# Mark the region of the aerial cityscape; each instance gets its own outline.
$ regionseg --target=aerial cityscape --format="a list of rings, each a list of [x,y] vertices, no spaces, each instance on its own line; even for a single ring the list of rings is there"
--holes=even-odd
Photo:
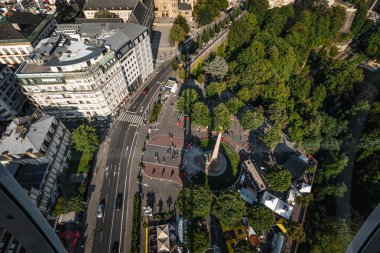
[[[0,253],[321,253],[380,253],[380,46],[380,1],[376,0],[0,0]]]

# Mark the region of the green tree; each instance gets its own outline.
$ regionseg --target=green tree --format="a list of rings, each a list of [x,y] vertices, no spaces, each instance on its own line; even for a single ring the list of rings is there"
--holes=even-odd
[[[261,203],[257,203],[250,208],[248,208],[247,216],[248,220],[248,224],[255,230],[257,231],[268,230],[272,228],[274,223],[275,218],[275,214],[269,209],[262,204]]]
[[[237,93],[238,94],[236,94],[239,99],[244,102],[248,102],[251,96],[251,95],[250,91],[248,87],[245,86],[241,88]]]
[[[177,102],[177,110],[188,114],[190,113],[195,103],[198,101],[199,97],[195,89],[185,89],[182,93]]]
[[[225,104],[222,103],[213,108],[212,123],[212,128],[217,131],[223,130],[227,130],[229,128],[230,122],[230,115],[228,109],[225,105]]]
[[[188,230],[186,234],[185,241],[186,246],[191,252],[198,253],[204,253],[207,248],[208,248],[210,243],[209,240],[209,236],[206,229],[197,224],[192,224],[190,228]]]
[[[187,219],[200,218],[207,217],[210,213],[211,205],[213,198],[211,192],[205,188],[201,186],[193,186],[187,187],[182,189],[178,197],[178,205],[179,211],[181,216]]]
[[[172,69],[175,71],[177,71],[179,67],[179,64],[177,58],[174,58],[172,61]]]
[[[181,42],[186,39],[186,34],[184,30],[181,26],[182,25],[177,24],[173,24],[173,25],[170,30],[169,38],[172,42],[176,42],[177,43]]]
[[[204,67],[205,72],[210,75],[214,78],[220,80],[222,80],[226,75],[228,71],[228,65],[225,59],[219,56],[216,56],[211,62],[207,63]]]
[[[193,123],[200,126],[206,127],[210,125],[211,121],[210,113],[207,106],[202,102],[196,102],[192,110],[191,118]]]
[[[219,96],[223,93],[222,92],[226,90],[226,83],[222,82],[211,82],[207,87],[206,89],[206,93],[208,97],[214,97]]]
[[[118,15],[107,10],[100,10],[96,12],[95,11],[94,18],[119,18],[119,16]]]
[[[230,29],[230,31],[228,35],[228,43],[231,48],[236,49],[248,44],[255,31],[258,31],[258,23],[255,16],[252,14],[248,14],[243,18],[235,21],[232,25]]]
[[[203,33],[203,37],[204,43],[208,43],[210,40],[210,36],[209,29],[206,28]]]
[[[380,150],[380,130],[378,129],[374,129],[367,133],[365,133],[361,139],[361,143],[360,143],[359,147],[362,151],[361,155],[359,156],[359,160],[365,159],[366,158],[372,155],[376,152]]]
[[[288,5],[281,8],[274,8],[268,11],[264,21],[264,30],[268,32],[273,35],[280,35],[285,29],[289,18],[293,18],[295,14],[294,9],[292,5]]]
[[[270,129],[265,131],[265,132],[262,138],[261,139],[267,147],[269,147],[271,150],[274,149],[281,140],[281,133],[278,129],[274,128],[272,128]]]
[[[294,241],[296,241],[299,243],[305,242],[306,240],[306,234],[301,223],[293,222],[289,224],[287,231],[288,236]]]
[[[336,217],[333,217],[323,221],[320,228],[315,231],[315,236],[316,240],[313,240],[312,248],[311,252],[316,253],[328,253],[333,252],[340,253],[344,253],[354,236],[353,232],[351,229],[351,225],[349,220]]]
[[[198,74],[197,81],[202,85],[203,85],[205,81],[205,77],[204,74],[200,74],[199,76]]]
[[[245,105],[243,101],[242,101],[236,97],[234,97],[230,99],[226,102],[226,105],[230,114],[233,115],[237,115],[238,111]]]
[[[215,37],[215,26],[213,25],[211,25],[209,29],[210,29],[210,34],[211,38]]]
[[[312,79],[312,78],[308,76],[307,72],[302,72],[301,74],[292,76],[289,81],[288,83],[290,88],[291,95],[296,98],[299,99],[304,99],[308,97],[309,97],[311,89]]]
[[[186,70],[184,68],[180,68],[178,71],[178,77],[183,80],[187,79],[186,78]]]
[[[323,175],[327,178],[326,179],[334,178],[342,172],[347,165],[349,160],[346,154],[340,154],[339,156],[335,157],[333,161],[330,161],[322,171],[323,171]]]
[[[216,33],[220,33],[221,29],[221,22],[217,22],[215,25],[215,31]]]
[[[267,171],[264,176],[269,185],[273,190],[278,191],[284,192],[285,191],[290,187],[292,177],[290,171],[278,165],[275,165]]]
[[[185,34],[189,34],[190,30],[190,27],[185,17],[184,17],[180,15],[179,14],[175,20],[174,20],[173,24],[177,24],[181,26],[183,29],[185,33]]]
[[[335,95],[339,95],[347,91],[352,91],[353,85],[358,83],[363,80],[363,73],[362,69],[357,68],[356,64],[349,61],[336,61],[328,59],[323,62],[323,64],[320,75],[321,80],[327,88],[330,94]]]
[[[82,124],[73,131],[71,136],[71,140],[74,145],[75,149],[81,152],[94,152],[98,149],[99,143],[99,139],[96,133],[96,129],[95,128],[88,125]]]
[[[380,54],[380,28],[377,28],[376,32],[372,34],[371,35],[366,41],[365,46],[365,51],[368,56],[379,58]]]
[[[308,206],[310,202],[314,200],[314,197],[312,193],[311,193],[304,195],[296,196],[295,203],[296,201],[296,204],[303,206],[301,207],[306,207]]]
[[[225,192],[221,192],[215,199],[212,210],[213,214],[218,218],[221,223],[228,227],[233,227],[236,223],[240,221],[242,217],[246,215],[246,208],[245,203],[240,197],[236,190],[230,190]]]
[[[203,48],[203,39],[201,34],[198,34],[197,41],[198,48],[201,49]]]
[[[264,122],[264,116],[260,113],[256,111],[252,110],[247,110],[249,111],[244,112],[241,117],[240,119],[240,123],[244,130],[255,130],[262,126]]]
[[[257,19],[259,24],[262,24],[264,20],[266,14],[269,8],[269,5],[268,0],[247,0],[246,3],[248,11],[249,12],[255,15]]]
[[[236,248],[234,250],[235,253],[258,253],[257,249],[256,248],[252,246],[248,240],[241,240],[236,244]]]
[[[323,190],[322,188],[322,193],[326,195],[335,197],[342,198],[347,190],[347,186],[343,183],[339,183],[341,184],[334,185],[330,185],[324,186]]]

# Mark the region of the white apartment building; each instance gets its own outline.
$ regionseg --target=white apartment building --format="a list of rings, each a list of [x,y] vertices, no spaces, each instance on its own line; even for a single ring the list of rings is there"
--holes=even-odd
[[[49,15],[39,15],[27,12],[17,12],[0,23],[0,64],[13,65],[21,64],[25,59],[32,52],[34,47],[43,39],[49,36],[53,30],[56,23],[57,23],[53,14]]]
[[[64,125],[54,117],[50,116],[44,116],[36,119],[27,117],[13,119],[1,139],[0,146],[0,163],[4,165],[24,189],[31,199],[44,215],[49,213],[54,205],[58,196],[58,184],[57,179],[60,174],[67,165],[67,159],[70,154],[70,149],[69,145],[70,139],[70,133]]]
[[[131,23],[110,23],[106,24],[96,23],[86,23],[78,26],[79,40],[77,35],[70,37],[58,28],[55,36],[42,40],[23,65],[19,67],[16,74],[20,80],[24,92],[44,113],[61,118],[86,117],[96,117],[100,119],[105,119],[113,113],[121,102],[145,80],[153,71],[153,62],[149,35],[146,27]]]
[[[21,87],[17,79],[12,70],[4,65],[0,64],[0,121],[8,121],[10,120],[19,113],[26,101],[26,97],[21,91]]]

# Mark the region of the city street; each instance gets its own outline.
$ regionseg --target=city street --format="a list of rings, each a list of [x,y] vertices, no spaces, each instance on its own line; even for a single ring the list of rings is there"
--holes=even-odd
[[[137,190],[136,178],[139,172],[140,150],[145,135],[139,135],[139,129],[145,111],[157,94],[160,87],[156,82],[165,83],[173,71],[170,62],[161,66],[157,74],[140,89],[131,100],[129,105],[121,109],[119,116],[110,127],[109,133],[105,141],[101,146],[98,153],[92,181],[90,188],[91,195],[89,200],[86,223],[87,227],[85,235],[86,239],[85,252],[101,253],[110,252],[114,241],[118,241],[120,246],[120,251],[125,253],[130,251],[130,239],[133,196]],[[121,210],[116,210],[115,206],[116,197],[119,193],[123,193],[123,204]],[[97,218],[96,213],[98,206],[101,201],[105,203],[104,214],[102,218]],[[149,87],[149,91],[146,95],[140,91],[145,87]]]

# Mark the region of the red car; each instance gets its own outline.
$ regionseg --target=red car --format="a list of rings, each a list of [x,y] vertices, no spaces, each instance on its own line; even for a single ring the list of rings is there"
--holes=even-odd
[[[144,95],[148,93],[149,89],[148,87],[145,87],[142,92]]]

